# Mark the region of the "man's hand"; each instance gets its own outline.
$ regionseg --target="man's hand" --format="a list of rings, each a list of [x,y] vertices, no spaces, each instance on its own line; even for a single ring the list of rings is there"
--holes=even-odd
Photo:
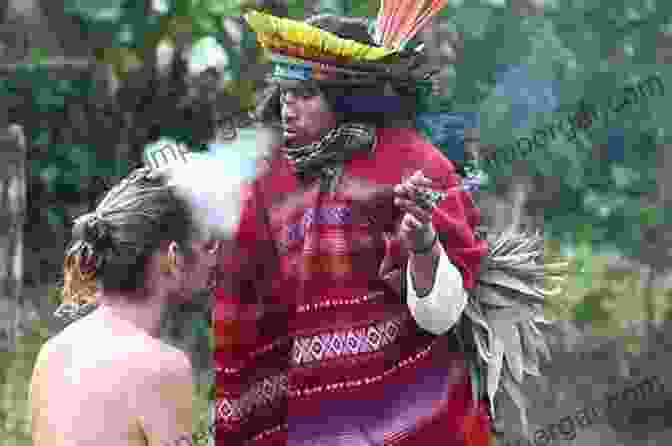
[[[400,238],[405,248],[411,251],[422,251],[432,247],[430,245],[435,239],[436,232],[431,222],[434,204],[422,198],[418,188],[430,188],[432,185],[432,181],[424,176],[421,171],[417,171],[403,183],[394,187],[395,197],[394,201],[395,205],[400,207],[405,213],[400,226]]]

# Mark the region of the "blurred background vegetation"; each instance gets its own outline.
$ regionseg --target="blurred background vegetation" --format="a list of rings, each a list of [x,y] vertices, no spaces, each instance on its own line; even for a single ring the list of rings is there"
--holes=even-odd
[[[160,137],[173,137],[199,150],[218,142],[218,131],[228,118],[250,112],[267,70],[252,33],[239,18],[242,7],[258,6],[280,16],[302,18],[317,11],[375,16],[378,1],[338,0],[262,0],[242,2],[231,0],[7,0],[0,2],[0,19],[9,33],[0,33],[5,49],[0,67],[0,118],[23,128],[27,145],[28,195],[25,226],[23,289],[19,301],[19,336],[15,346],[0,347],[0,438],[12,445],[30,445],[30,428],[25,403],[32,364],[42,343],[60,329],[50,316],[57,304],[61,264],[73,217],[92,209],[101,193],[140,162],[143,148]],[[476,196],[487,226],[500,230],[512,225],[546,232],[549,252],[562,253],[571,257],[573,274],[566,293],[549,308],[549,318],[561,321],[549,335],[556,357],[588,345],[604,345],[603,340],[619,340],[611,357],[609,371],[627,378],[637,357],[661,349],[668,332],[664,322],[672,317],[672,293],[669,289],[672,152],[669,147],[672,130],[665,96],[642,100],[608,122],[596,123],[574,143],[559,137],[523,160],[514,160],[490,176]],[[440,68],[441,110],[479,113],[479,128],[467,129],[466,156],[478,159],[573,111],[580,100],[600,104],[628,84],[658,73],[667,89],[672,82],[668,67],[672,58],[672,3],[664,0],[555,0],[454,0],[423,34],[433,64]],[[212,369],[209,362],[209,304],[176,309],[166,317],[163,337],[190,352],[199,378],[197,426],[203,432],[210,417],[206,405],[212,391]],[[607,439],[611,446],[627,440],[617,436]],[[552,366],[545,372],[563,381]],[[564,389],[579,394],[571,381]]]

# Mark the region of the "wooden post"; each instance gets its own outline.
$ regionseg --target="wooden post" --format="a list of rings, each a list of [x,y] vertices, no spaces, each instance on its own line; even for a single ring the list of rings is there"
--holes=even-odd
[[[26,211],[26,145],[22,130],[18,125],[12,125],[0,131],[0,350],[13,350],[16,344],[17,332],[20,324],[21,312],[23,305],[22,293],[23,277],[23,229]]]

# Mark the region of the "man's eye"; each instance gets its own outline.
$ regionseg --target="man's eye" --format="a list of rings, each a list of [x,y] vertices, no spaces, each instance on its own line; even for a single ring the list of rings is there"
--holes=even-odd
[[[286,97],[290,92],[294,97],[305,98],[310,98],[315,96],[319,93],[316,87],[309,85],[303,86],[291,88],[283,89],[281,91],[281,96]]]

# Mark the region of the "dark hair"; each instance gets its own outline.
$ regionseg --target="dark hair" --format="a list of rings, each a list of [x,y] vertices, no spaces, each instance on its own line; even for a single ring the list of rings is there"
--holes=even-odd
[[[337,122],[352,122],[369,123],[382,126],[394,119],[411,121],[415,113],[416,93],[414,85],[402,84],[394,82],[379,82],[371,84],[331,85],[324,83],[317,82],[319,88],[331,109],[337,113]],[[360,17],[344,17],[331,14],[319,14],[306,19],[306,23],[337,35],[342,38],[349,39],[371,46],[377,46],[369,32],[367,19]],[[384,95],[397,95],[401,100],[401,109],[396,113],[362,112],[350,111],[339,113],[338,108],[339,98],[350,96],[379,97]],[[263,91],[255,116],[261,121],[272,124],[277,124],[280,120],[281,107],[280,100],[280,86],[272,84]]]
[[[135,170],[105,195],[94,212],[83,215],[76,219],[72,231],[72,240],[66,250],[64,268],[63,303],[93,303],[95,291],[100,288],[107,291],[130,292],[144,288],[147,262],[164,241],[175,241],[181,245],[188,259],[192,254],[188,241],[194,238],[198,227],[188,203],[179,197],[165,175],[148,168],[140,168]]]

